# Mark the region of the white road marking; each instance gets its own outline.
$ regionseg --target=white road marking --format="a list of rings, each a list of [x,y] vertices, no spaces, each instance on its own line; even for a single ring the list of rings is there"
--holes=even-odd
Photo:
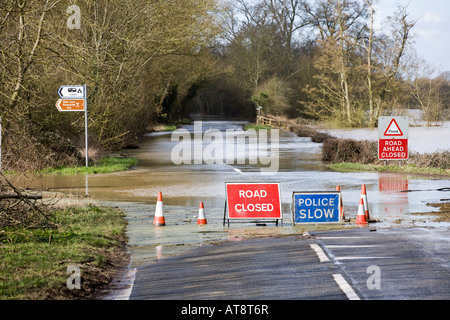
[[[336,260],[356,260],[373,259],[385,259],[394,258],[392,257],[382,257],[364,256],[346,256],[336,257],[336,256],[332,258]]]
[[[320,262],[326,262],[330,261],[329,259],[324,252],[321,247],[317,244],[310,244],[311,248],[314,249],[320,260]]]
[[[326,245],[327,248],[364,248],[377,247],[380,245]]]
[[[135,279],[137,269],[135,268],[130,268],[124,278],[121,281],[121,285],[123,288],[121,289],[112,291],[105,299],[106,300],[129,300],[133,287]]]
[[[334,279],[341,289],[346,295],[349,300],[360,300],[360,299],[356,293],[343,277],[341,274],[333,274],[333,277]]]
[[[347,237],[339,236],[326,236],[322,237],[318,237],[315,239],[364,239],[368,237],[354,236],[345,236]]]
[[[233,170],[238,173],[243,174],[244,174],[240,169],[232,167]]]

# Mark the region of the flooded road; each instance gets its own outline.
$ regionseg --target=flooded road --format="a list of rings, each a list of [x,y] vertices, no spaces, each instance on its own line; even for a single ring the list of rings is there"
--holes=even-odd
[[[195,159],[189,164],[174,164],[172,151],[179,143],[179,139],[171,139],[173,133],[149,133],[140,145],[140,149],[126,151],[129,156],[136,157],[139,161],[137,167],[125,172],[109,174],[81,175],[48,175],[32,183],[33,188],[47,188],[51,191],[82,196],[88,194],[88,200],[121,208],[127,213],[129,244],[132,259],[130,267],[136,267],[202,244],[226,240],[234,241],[247,237],[262,235],[300,234],[305,230],[320,230],[321,226],[301,226],[292,224],[291,202],[293,191],[334,191],[338,184],[341,188],[346,218],[356,218],[362,184],[366,185],[371,218],[380,221],[369,228],[409,227],[414,226],[440,228],[448,228],[448,224],[432,222],[432,217],[412,214],[418,212],[431,212],[435,209],[425,204],[450,198],[450,180],[411,174],[351,173],[332,172],[320,162],[321,144],[311,142],[310,138],[302,138],[288,132],[280,132],[279,143],[276,149],[279,159],[277,171],[270,175],[261,174],[260,165],[236,161],[232,164],[223,163],[195,164]],[[283,214],[283,226],[268,223],[265,227],[257,226],[253,222],[231,223],[230,227],[223,225],[226,182],[280,182]],[[201,122],[203,133],[213,129],[219,132],[241,129],[246,123],[241,121],[208,121]],[[152,225],[158,191],[163,193],[164,211],[167,227],[157,228]],[[199,202],[204,202],[208,225],[197,226]],[[247,156],[256,150],[249,139],[247,146]],[[194,125],[187,125],[182,128],[193,133]],[[355,224],[345,223],[342,228],[353,228]],[[203,149],[209,144],[203,142]]]

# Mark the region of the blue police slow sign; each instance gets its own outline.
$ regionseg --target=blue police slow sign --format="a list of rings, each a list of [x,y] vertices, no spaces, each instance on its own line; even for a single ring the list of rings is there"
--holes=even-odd
[[[341,223],[340,206],[340,191],[332,192],[293,192],[293,220],[294,224],[304,224],[327,223]]]

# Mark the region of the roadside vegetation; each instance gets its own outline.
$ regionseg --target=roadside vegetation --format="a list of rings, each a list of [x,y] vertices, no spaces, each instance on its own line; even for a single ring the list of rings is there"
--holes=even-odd
[[[41,228],[25,228],[21,226],[9,226],[0,228],[0,300],[83,299],[95,298],[99,291],[109,284],[116,272],[125,267],[127,259],[125,247],[126,240],[123,213],[111,208],[93,207],[72,207],[55,211],[51,214],[56,226]],[[68,289],[66,282],[71,274],[67,272],[69,266],[76,266],[80,268],[81,289]]]
[[[108,173],[124,171],[129,169],[137,165],[138,161],[136,158],[118,157],[110,156],[108,157],[103,157],[93,165],[88,167],[84,166],[62,167],[52,168],[48,168],[40,170],[39,173],[46,174],[75,174],[79,173],[92,174]]]
[[[400,161],[380,161],[378,158],[378,142],[374,141],[347,139],[340,139],[319,131],[313,127],[317,124],[280,117],[273,118],[284,123],[287,129],[300,137],[310,137],[312,142],[318,143],[322,143],[321,157],[322,163],[333,170],[346,172],[361,171],[392,172],[415,173],[433,175],[450,175],[450,151],[439,151],[427,154],[411,153],[408,160]]]
[[[244,130],[254,129],[255,131],[264,130],[271,130],[272,128],[273,127],[263,125],[253,124],[247,124],[244,126]]]
[[[378,160],[378,145],[376,141],[359,141],[351,139],[340,139],[333,138],[324,140],[322,148],[322,160],[329,168],[339,171],[366,171],[389,172],[397,172],[427,174],[432,175],[450,175],[450,151],[435,152],[427,154],[411,153],[408,160],[400,161],[382,161]]]
[[[112,208],[92,206],[76,206],[64,204],[64,200],[57,198],[43,198],[17,189],[2,175],[0,223],[0,300],[78,299],[94,298],[104,286],[108,284],[119,270],[126,265],[128,259],[125,248],[126,240],[125,232],[126,224],[123,211]],[[80,270],[81,288],[70,290],[66,284],[70,274],[66,273],[69,266],[77,266]]]

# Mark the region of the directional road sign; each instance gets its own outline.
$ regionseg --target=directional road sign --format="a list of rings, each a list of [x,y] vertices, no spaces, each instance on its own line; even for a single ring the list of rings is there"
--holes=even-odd
[[[58,99],[56,106],[57,107],[59,111],[85,111],[85,100],[83,99]]]
[[[81,99],[85,98],[85,93],[84,86],[75,85],[73,86],[62,86],[58,89],[58,93],[60,97],[60,98],[65,99],[69,98],[74,99]]]

